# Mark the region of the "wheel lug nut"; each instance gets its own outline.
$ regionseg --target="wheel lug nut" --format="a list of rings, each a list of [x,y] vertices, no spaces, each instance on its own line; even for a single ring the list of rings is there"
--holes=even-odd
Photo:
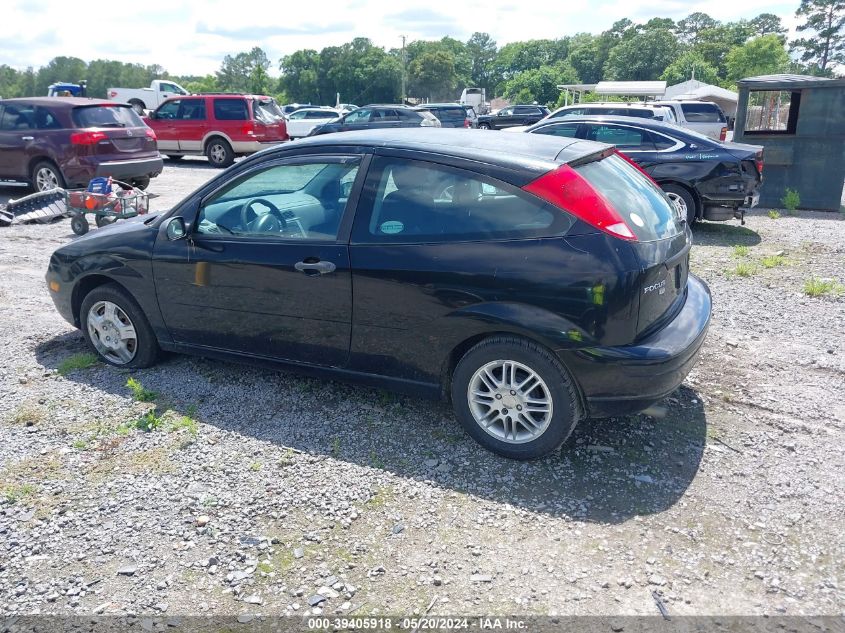
[[[507,409],[503,409],[502,413],[506,415],[508,414],[508,410]]]
[[[510,393],[512,395],[516,395],[516,392],[513,390],[511,390]]]
[[[500,394],[496,394],[495,398],[500,400],[502,399],[502,395]]]
[[[521,405],[517,405],[517,407],[516,407],[518,411],[521,411],[522,410],[522,406]]]

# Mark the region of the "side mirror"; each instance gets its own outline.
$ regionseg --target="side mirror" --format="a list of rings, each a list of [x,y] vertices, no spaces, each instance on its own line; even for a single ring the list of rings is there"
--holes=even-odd
[[[157,117],[157,115],[156,111],[152,111],[147,115],[149,119],[156,119]]]
[[[179,216],[169,219],[166,229],[166,235],[169,241],[176,241],[185,238],[187,234],[186,224],[183,218]]]

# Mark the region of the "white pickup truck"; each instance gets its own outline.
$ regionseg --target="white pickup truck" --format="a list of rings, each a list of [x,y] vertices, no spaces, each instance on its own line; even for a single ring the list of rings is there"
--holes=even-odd
[[[187,90],[173,82],[162,80],[153,80],[149,88],[132,89],[128,88],[107,88],[107,98],[112,101],[130,104],[140,115],[145,110],[157,108],[165,99],[173,96],[190,94]]]

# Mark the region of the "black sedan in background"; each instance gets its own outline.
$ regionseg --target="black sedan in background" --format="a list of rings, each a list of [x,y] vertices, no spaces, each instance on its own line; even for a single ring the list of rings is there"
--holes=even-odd
[[[474,439],[499,454],[518,459],[538,458],[561,445],[584,416],[614,416],[643,410],[676,389],[693,366],[709,325],[711,302],[707,286],[689,273],[690,233],[658,187],[608,145],[570,139],[452,129],[352,132],[296,141],[249,156],[199,188],[165,214],[103,228],[59,248],[52,256],[45,279],[59,313],[78,328],[104,363],[131,368],[151,366],[163,350],[264,364],[451,400],[458,420]]]
[[[533,105],[513,105],[501,109],[496,114],[482,115],[478,117],[477,125],[478,129],[497,130],[505,129],[516,126],[530,125],[536,123],[551,113],[545,106]]]
[[[647,119],[613,116],[571,116],[564,119],[546,119],[524,130],[528,133],[597,141],[612,144],[634,161],[653,179],[660,185],[690,224],[699,219],[718,221],[744,217],[744,208],[756,207],[762,182],[763,150],[761,146],[722,142],[675,125]]]
[[[367,105],[352,111],[335,120],[314,127],[308,136],[315,136],[337,132],[345,132],[358,130],[424,127],[441,127],[441,123],[435,116],[428,112],[418,111],[409,107],[398,105]]]

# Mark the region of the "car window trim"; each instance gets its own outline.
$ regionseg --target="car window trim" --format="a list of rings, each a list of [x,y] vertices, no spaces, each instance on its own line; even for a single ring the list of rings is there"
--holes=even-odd
[[[225,243],[234,241],[239,243],[252,242],[283,244],[310,244],[343,245],[349,243],[352,221],[358,204],[366,173],[369,169],[372,154],[348,154],[328,153],[326,154],[312,154],[278,158],[258,164],[237,175],[237,180],[245,180],[257,172],[280,166],[310,164],[324,162],[340,163],[349,159],[359,159],[359,167],[345,209],[338,226],[338,234],[334,240],[296,239],[287,239],[268,236],[250,236],[219,234],[200,234],[197,230],[197,219],[202,209],[213,196],[232,185],[233,180],[228,180],[213,189],[199,199],[188,232],[188,239],[195,242],[200,235],[199,240]]]

